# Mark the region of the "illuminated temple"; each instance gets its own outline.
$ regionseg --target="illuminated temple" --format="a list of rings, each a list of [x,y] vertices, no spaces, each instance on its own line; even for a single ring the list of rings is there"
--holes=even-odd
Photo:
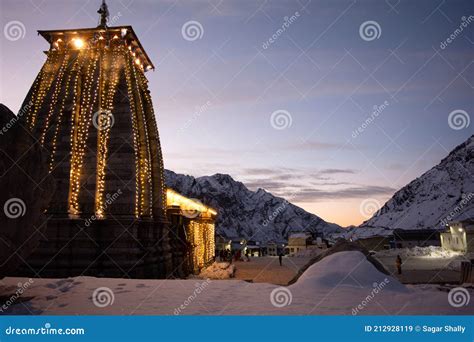
[[[99,11],[101,17],[99,26],[94,28],[37,31],[49,44],[46,61],[34,82],[23,104],[26,112],[21,118],[22,123],[49,153],[49,171],[56,181],[56,190],[46,212],[46,228],[39,247],[18,273],[45,277],[87,275],[117,277],[147,278],[180,277],[197,271],[212,260],[214,255],[214,222],[216,214],[214,210],[165,188],[163,160],[155,115],[145,73],[154,67],[131,26],[108,27],[108,10],[104,1]]]

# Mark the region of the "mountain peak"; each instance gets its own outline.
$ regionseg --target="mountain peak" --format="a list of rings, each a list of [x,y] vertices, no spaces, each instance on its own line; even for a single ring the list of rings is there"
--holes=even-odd
[[[363,223],[361,227],[397,229],[443,228],[448,221],[464,219],[474,216],[474,134],[464,142],[456,147],[437,165],[398,191],[394,195],[381,209],[375,216]]]
[[[216,224],[216,232],[226,237],[241,237],[262,242],[274,241],[279,242],[285,241],[290,233],[297,231],[306,231],[319,234],[330,234],[342,231],[341,227],[331,223],[326,222],[314,214],[309,213],[281,198],[275,196],[261,188],[256,191],[249,190],[244,184],[233,179],[230,175],[218,173],[210,176],[195,177],[177,174],[169,170],[165,170],[166,185],[188,197],[195,198],[216,209],[218,213]]]

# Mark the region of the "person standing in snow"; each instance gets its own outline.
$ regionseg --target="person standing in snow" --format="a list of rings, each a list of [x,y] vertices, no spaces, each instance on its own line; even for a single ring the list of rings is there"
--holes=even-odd
[[[281,267],[282,265],[282,259],[283,255],[281,251],[279,254],[279,263]]]
[[[396,261],[396,265],[399,276],[400,275],[402,274],[402,260],[400,256],[401,255],[397,255]]]

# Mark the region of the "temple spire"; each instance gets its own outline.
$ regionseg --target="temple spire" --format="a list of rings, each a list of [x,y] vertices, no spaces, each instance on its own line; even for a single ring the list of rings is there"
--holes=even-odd
[[[105,0],[103,0],[101,5],[98,11],[96,12],[100,14],[100,27],[104,27],[104,29],[107,25],[107,23],[109,16],[109,14],[108,7]]]

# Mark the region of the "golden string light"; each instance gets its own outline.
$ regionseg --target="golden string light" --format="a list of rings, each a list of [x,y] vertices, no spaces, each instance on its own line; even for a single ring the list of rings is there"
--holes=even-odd
[[[132,117],[132,126],[133,138],[135,157],[135,184],[136,182],[135,191],[135,216],[140,218],[143,209],[141,203],[142,191],[140,175],[140,167],[139,142],[139,138],[137,118],[135,104],[134,95],[132,86],[131,73],[131,68],[130,57],[125,57],[125,71],[127,87],[127,92],[129,100]]]
[[[85,72],[84,91],[81,95],[81,100],[78,115],[74,129],[72,143],[72,151],[70,177],[70,188],[69,203],[70,213],[76,215],[80,213],[80,209],[78,200],[80,189],[81,174],[85,153],[85,149],[89,132],[89,128],[92,120],[92,112],[97,99],[98,91],[98,85],[94,87],[95,76],[99,58],[99,54],[92,50],[87,51],[89,61],[86,73]]]
[[[67,99],[69,99],[70,95],[69,89],[72,76],[74,75],[73,84],[72,100],[73,106],[73,111],[74,111],[76,94],[75,90],[77,87],[77,83],[79,78],[81,66],[84,61],[84,55],[80,54],[74,62],[67,79],[66,83],[66,87],[64,92],[65,96],[63,96],[59,111],[57,115],[57,120],[55,129],[51,145],[51,151],[49,167],[49,172],[53,172],[52,171],[54,167],[55,155],[57,149],[56,145],[58,133],[62,123],[62,119],[65,108],[65,104]]]
[[[69,61],[69,55],[70,54],[66,53],[60,68],[55,82],[54,83],[52,96],[50,100],[48,113],[43,124],[43,131],[40,137],[40,141],[43,146],[44,144],[46,135],[49,130],[49,125],[54,113],[56,108],[57,102],[59,100],[59,96],[63,87],[63,78],[65,74],[65,69],[67,68]],[[70,79],[71,73],[68,73],[68,77],[66,79],[65,85],[66,89],[64,94],[67,94],[68,87]],[[63,101],[65,98],[63,96]]]
[[[105,172],[108,148],[108,144],[111,128],[108,121],[103,128],[99,123],[98,137],[97,156],[96,194],[95,195],[95,208],[96,214],[99,218],[103,218],[105,215],[104,201],[105,179]],[[111,113],[113,112],[113,101],[119,78],[119,73],[117,65],[117,62],[123,49],[121,46],[114,49],[111,57],[112,61],[108,77],[102,77],[103,84],[101,91],[102,93],[100,97],[101,99],[100,108]]]
[[[27,120],[28,118],[29,128],[32,130],[35,126],[37,118],[37,114],[41,107],[49,89],[50,89],[51,85],[55,78],[56,71],[54,67],[58,65],[58,61],[61,55],[55,51],[48,51],[48,57],[39,75],[38,83],[38,87],[33,88],[38,90],[31,95],[34,100],[33,105],[27,115],[28,115]]]
[[[141,204],[143,210],[142,214],[152,215],[153,191],[151,164],[151,152],[147,121],[146,115],[142,100],[142,96],[143,80],[138,78],[137,69],[134,65],[132,65],[133,73],[133,77],[135,85],[135,93],[138,100],[138,111],[141,115],[142,120],[138,127],[144,137],[145,149],[141,149],[141,152],[140,156],[142,165],[140,179],[142,189]],[[148,198],[145,197],[148,192]],[[148,203],[148,209],[147,206],[147,201]]]

